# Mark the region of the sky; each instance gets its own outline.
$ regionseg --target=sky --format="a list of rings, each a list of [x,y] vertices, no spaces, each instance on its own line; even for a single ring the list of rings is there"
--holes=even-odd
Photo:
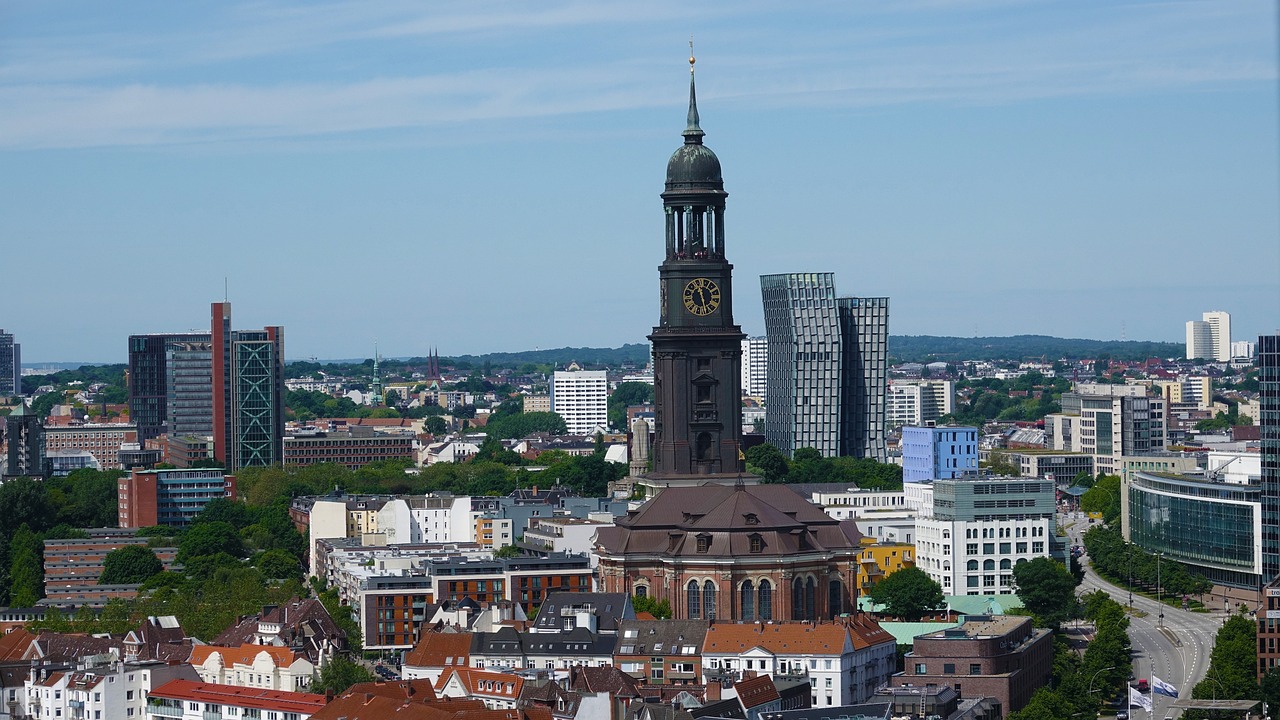
[[[1231,312],[1235,340],[1280,329],[1280,178],[1277,11],[1272,0],[1152,2],[957,0],[826,2],[376,2],[9,0],[0,11],[0,327],[18,336],[25,361],[124,362],[129,334],[208,328],[209,304],[229,295],[239,329],[283,324],[289,359],[371,357],[375,341],[384,356],[447,355],[642,342],[658,319],[658,271],[664,248],[661,198],[666,160],[680,144],[687,106],[689,38],[694,37],[701,126],[722,163],[727,191],[726,252],[735,269],[734,317],[748,335],[764,334],[758,275],[783,272],[834,272],[840,295],[889,296],[891,335],[1015,335],[1184,341],[1184,323],[1211,309]]]

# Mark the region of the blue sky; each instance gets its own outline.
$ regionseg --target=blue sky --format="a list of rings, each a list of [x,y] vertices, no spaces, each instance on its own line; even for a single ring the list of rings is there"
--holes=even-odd
[[[228,281],[237,327],[283,324],[290,358],[368,356],[376,337],[384,355],[455,354],[642,341],[657,319],[657,270],[663,247],[660,199],[665,163],[684,129],[689,34],[695,35],[702,126],[725,169],[729,258],[735,263],[735,316],[747,333],[762,334],[759,274],[831,270],[843,295],[889,295],[891,334],[1023,335],[1182,341],[1184,322],[1214,308],[1230,311],[1237,340],[1280,328],[1280,227],[1276,11],[1274,2],[1046,2],[914,0],[788,3],[740,2],[65,2],[40,0],[0,4],[0,327],[17,334],[27,360],[124,361],[127,334],[207,327],[208,309]]]

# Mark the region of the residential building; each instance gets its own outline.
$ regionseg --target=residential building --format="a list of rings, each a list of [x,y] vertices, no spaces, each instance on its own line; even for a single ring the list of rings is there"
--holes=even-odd
[[[1174,380],[1156,381],[1152,384],[1159,389],[1165,401],[1170,412],[1180,409],[1188,409],[1209,410],[1213,402],[1212,395],[1212,379],[1207,376],[1192,376]]]
[[[9,398],[22,395],[21,376],[21,357],[20,344],[16,342],[13,334],[4,332],[0,327],[0,398]]]
[[[608,383],[606,371],[569,370],[554,372],[550,394],[551,410],[564,419],[568,433],[574,435],[589,435],[608,429],[607,403],[608,397]]]
[[[490,670],[539,670],[558,677],[567,676],[571,668],[609,666],[613,661],[612,653],[616,638],[593,632],[588,627],[579,627],[571,630],[548,633],[520,632],[508,625],[489,632],[474,633],[470,657],[473,666]]]
[[[994,595],[1014,593],[1013,566],[1038,557],[1049,557],[1066,561],[1065,541],[1056,535],[1056,499],[1054,483],[1040,479],[970,476],[962,478],[934,480],[927,504],[920,508],[916,526],[916,564],[942,586],[944,594]]]
[[[94,423],[74,421],[66,425],[47,425],[43,430],[46,455],[50,457],[53,453],[88,452],[95,459],[98,469],[105,470],[123,469],[120,453],[125,446],[135,445],[139,442],[137,426],[131,423]]]
[[[159,333],[129,336],[129,369],[128,373],[130,420],[137,425],[141,443],[165,434],[180,435],[210,435],[213,427],[213,392],[212,373],[213,351],[210,333]]]
[[[542,412],[551,412],[551,399],[549,394],[528,394],[523,396],[523,413]]]
[[[481,546],[495,550],[505,546],[512,545],[514,541],[513,523],[511,519],[494,517],[487,515],[481,515],[475,519],[475,529],[474,536],[475,542]]]
[[[191,655],[187,662],[198,672],[201,682],[230,686],[268,690],[298,692],[304,691],[318,671],[317,667],[301,655],[286,647],[267,645],[244,644],[237,647],[221,647],[213,645],[198,645],[193,647]]]
[[[565,517],[533,518],[516,545],[526,551],[538,555],[557,553],[583,554],[591,557],[593,567],[598,559],[590,553],[593,548],[595,535],[599,529],[613,526],[614,522],[611,515],[608,520]]]
[[[1253,360],[1256,350],[1256,344],[1251,341],[1233,341],[1231,344],[1231,353],[1233,360],[1238,359]]]
[[[866,595],[874,585],[898,570],[915,566],[915,550],[913,545],[893,542],[878,542],[873,538],[864,538],[862,540],[857,576],[857,587],[860,595]]]
[[[293,500],[290,509],[290,515],[297,529],[308,537],[310,546],[308,567],[313,575],[319,575],[318,542],[324,539],[359,537],[366,533],[378,533],[379,510],[392,498],[388,496],[369,496],[336,494],[322,497],[300,497]]]
[[[37,417],[25,404],[19,403],[8,416],[4,418],[5,428],[4,436],[7,446],[7,454],[1,477],[9,478],[25,476],[32,477],[46,477],[50,470],[45,456],[44,427],[41,418]]]
[[[347,651],[346,633],[338,627],[320,601],[314,598],[306,599],[295,597],[282,604],[265,606],[260,613],[243,617],[212,640],[209,645],[231,648],[246,645],[263,645],[285,647],[300,655],[317,668],[321,667],[336,655]]]
[[[221,469],[134,469],[129,476],[118,479],[119,526],[123,528],[139,528],[157,525],[184,528],[201,512],[209,501],[218,498],[236,498],[236,478]]]
[[[613,654],[613,665],[647,686],[684,686],[697,693],[702,686],[703,670],[702,658],[709,620],[622,620]]]
[[[48,539],[43,541],[43,563],[46,594],[52,595],[57,588],[96,585],[103,571],[105,558],[112,551],[132,545],[150,547],[150,539],[137,536],[135,529],[93,528],[85,531],[88,537],[67,539]],[[176,547],[160,547],[150,548],[161,562],[165,570],[171,569],[175,561]]]
[[[1166,559],[1177,560],[1216,585],[1247,590],[1249,599],[1255,598],[1257,589],[1263,586],[1263,560],[1260,533],[1263,526],[1262,489],[1259,485],[1239,485],[1170,473],[1138,471],[1123,478],[1121,489],[1122,531],[1125,538],[1150,553],[1162,553]]]
[[[913,542],[916,513],[906,502],[905,494],[901,491],[875,491],[849,487],[842,483],[792,484],[791,487],[836,520],[853,519],[864,536],[887,542],[900,542],[909,544]]]
[[[422,633],[416,645],[406,653],[402,666],[402,675],[407,680],[424,679],[435,683],[443,673],[456,667],[471,667],[470,654],[472,642],[472,634],[464,631],[433,631],[429,630]]]
[[[508,710],[515,709],[525,681],[523,677],[510,673],[470,668],[454,668],[443,673],[435,684],[435,694],[441,698],[471,698],[483,701],[486,708],[493,710]]]
[[[853,520],[835,520],[787,485],[706,486],[669,488],[609,526],[597,531],[595,552],[599,555],[599,572],[603,590],[670,601],[676,619],[718,619],[736,621],[784,619],[811,620],[831,618],[851,610],[856,596],[856,577],[861,534]]]
[[[169,463],[179,468],[189,468],[199,461],[213,460],[213,440],[211,435],[185,435],[177,436],[165,434],[145,442],[148,449],[159,451],[161,462]]]
[[[174,679],[152,690],[147,694],[147,720],[212,720],[216,718],[262,718],[282,720],[308,720],[316,713],[324,709],[329,699],[322,694],[200,682],[187,679]]]
[[[131,718],[141,719],[154,717],[148,714],[148,696],[154,689],[173,680],[195,680],[195,671],[188,665],[152,661],[122,662],[114,655],[86,655],[83,660],[72,664],[33,664],[24,685],[26,700],[26,717],[45,718],[98,718],[127,720]]]
[[[938,419],[953,412],[955,403],[955,391],[954,382],[949,380],[916,380],[898,379],[890,382],[887,389],[886,408],[886,424],[890,429],[906,426],[924,426],[936,423]]]
[[[767,401],[767,378],[768,342],[765,336],[747,338],[741,341],[742,353],[741,370],[743,395]]]
[[[621,622],[635,618],[635,612],[629,596],[619,593],[588,592],[556,592],[548,594],[535,619],[530,626],[531,631],[537,633],[558,633],[581,627],[600,635],[617,636]]]
[[[978,471],[978,429],[973,427],[951,426],[924,427],[907,426],[901,429],[901,445],[904,482],[926,482],[936,479],[949,479]]]
[[[284,363],[283,326],[269,326],[260,331],[238,331],[231,328],[231,302],[219,302],[211,304],[211,315],[214,456],[230,470],[246,467],[278,465],[283,459],[282,439],[284,434]]]
[[[813,447],[828,457],[842,455],[887,460],[885,439],[887,371],[888,298],[836,298],[833,273],[793,273],[760,276],[768,347],[767,383],[769,402],[765,423],[765,439],[789,455],[801,447]]]
[[[864,702],[879,687],[886,684],[896,668],[896,640],[866,614],[856,614],[827,622],[758,624],[750,623],[713,623],[707,629],[702,657],[703,676],[707,683],[744,679],[753,674],[782,678],[795,677],[808,679],[812,705],[825,707]]]
[[[906,670],[893,675],[892,684],[895,688],[908,686],[951,686],[964,697],[995,697],[1006,711],[1018,711],[1026,705],[1036,690],[1050,683],[1053,660],[1053,640],[1049,630],[1034,628],[1031,618],[1016,616],[968,616],[959,627],[917,636],[904,661]]]
[[[323,463],[337,463],[352,469],[358,469],[371,463],[387,460],[403,460],[416,461],[417,455],[416,439],[412,433],[383,433],[366,426],[352,426],[348,431],[341,432],[304,429],[290,432],[282,438],[283,464],[287,466],[302,466]]]
[[[1198,321],[1188,321],[1186,325],[1186,359],[1208,359],[1226,362],[1232,360],[1230,314],[1224,311],[1210,311],[1202,314],[1202,319]]]
[[[1280,334],[1259,337],[1257,344],[1257,365],[1259,369],[1259,397],[1260,409],[1258,421],[1260,433],[1262,525],[1263,581],[1269,583],[1280,576]]]
[[[404,496],[387,500],[378,511],[377,531],[385,534],[387,544],[431,544],[476,542],[474,517],[470,497],[443,493],[420,496]]]
[[[654,401],[654,437],[651,450],[653,469],[637,481],[649,496],[673,488],[705,483],[755,482],[743,476],[741,410],[742,403],[741,344],[745,336],[733,317],[732,264],[727,260],[725,217],[727,200],[719,158],[704,144],[692,74],[684,143],[669,157],[662,199],[665,222],[664,254],[659,269],[659,320],[648,337],[653,349]]]

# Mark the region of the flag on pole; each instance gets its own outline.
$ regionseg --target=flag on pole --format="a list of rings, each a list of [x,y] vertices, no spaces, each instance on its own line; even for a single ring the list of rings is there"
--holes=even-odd
[[[1129,703],[1132,708],[1133,705],[1149,712],[1153,711],[1153,704],[1150,697],[1140,692],[1135,688],[1130,685],[1129,692]]]
[[[1179,692],[1177,688],[1171,684],[1159,678],[1153,674],[1152,679],[1153,692],[1174,698],[1179,697]]]

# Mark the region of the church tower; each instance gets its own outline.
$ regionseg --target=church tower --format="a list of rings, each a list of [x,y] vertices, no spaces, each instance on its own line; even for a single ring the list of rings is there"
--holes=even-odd
[[[655,439],[652,447],[653,469],[642,483],[653,492],[664,487],[695,485],[707,482],[754,482],[756,478],[742,478],[740,345],[745,336],[732,318],[732,265],[726,260],[724,215],[726,198],[719,159],[703,142],[704,132],[700,127],[691,56],[690,99],[683,145],[670,157],[662,199],[665,215],[665,258],[660,267],[660,321],[649,337],[653,348],[655,387]]]

